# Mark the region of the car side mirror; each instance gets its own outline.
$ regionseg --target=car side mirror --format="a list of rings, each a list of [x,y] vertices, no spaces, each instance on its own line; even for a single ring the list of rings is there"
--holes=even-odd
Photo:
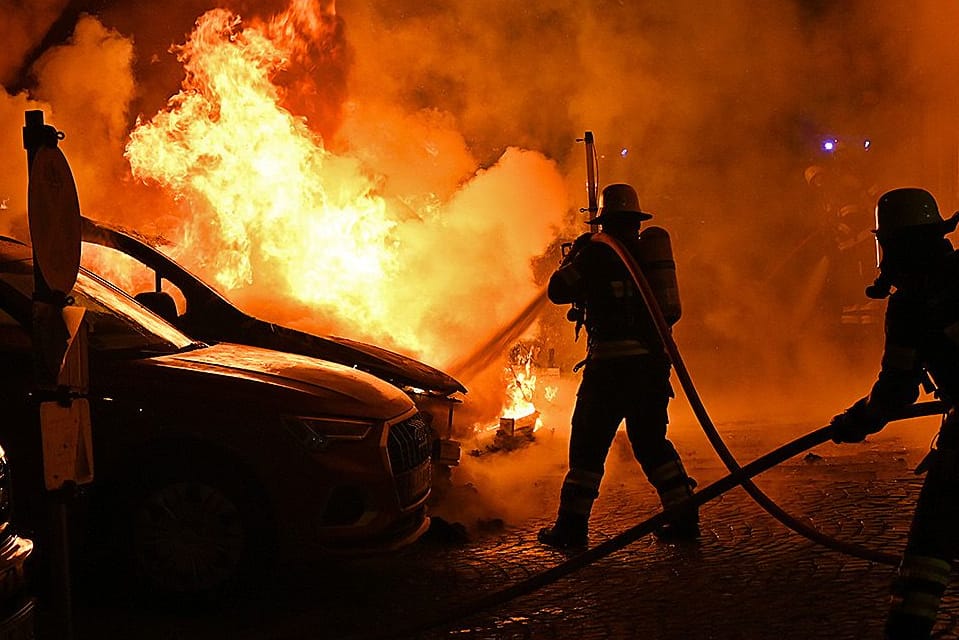
[[[161,291],[152,291],[136,294],[134,297],[135,300],[161,317],[171,323],[175,323],[178,317],[178,313],[174,299],[169,293]]]

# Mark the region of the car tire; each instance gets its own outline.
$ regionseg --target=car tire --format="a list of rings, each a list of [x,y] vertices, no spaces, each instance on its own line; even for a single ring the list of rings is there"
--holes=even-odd
[[[152,458],[136,472],[136,481],[129,484],[118,513],[117,533],[122,544],[127,573],[142,589],[144,595],[193,603],[210,602],[253,582],[269,568],[274,538],[266,500],[251,477],[238,471],[239,466],[216,456],[161,455]]]

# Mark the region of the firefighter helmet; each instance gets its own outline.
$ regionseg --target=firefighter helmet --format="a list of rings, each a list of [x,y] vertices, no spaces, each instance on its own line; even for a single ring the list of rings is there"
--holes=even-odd
[[[633,187],[623,182],[606,186],[601,193],[599,214],[596,218],[589,220],[586,224],[606,224],[613,220],[622,220],[631,218],[637,221],[643,221],[652,218],[651,214],[641,210],[638,195]]]
[[[951,250],[951,244],[941,237],[954,231],[959,223],[959,211],[945,221],[941,216],[935,199],[928,191],[918,188],[900,188],[884,193],[879,199],[876,209],[876,259],[880,273],[873,284],[866,288],[866,294],[869,298],[880,299],[887,297],[896,283],[897,274],[906,269],[914,268],[924,263],[924,257],[935,253],[935,243],[943,243]]]
[[[804,170],[804,177],[808,186],[813,187],[821,186],[826,172],[825,168],[819,165],[811,165]]]
[[[942,235],[954,231],[959,221],[959,212],[947,220],[943,220],[935,199],[928,191],[918,188],[900,188],[884,193],[879,199],[876,211],[876,228],[874,232],[881,239],[896,235],[906,229],[924,228],[939,231]]]

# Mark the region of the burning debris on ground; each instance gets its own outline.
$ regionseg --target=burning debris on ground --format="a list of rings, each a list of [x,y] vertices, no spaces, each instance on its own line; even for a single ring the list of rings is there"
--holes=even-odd
[[[470,455],[476,457],[491,453],[507,452],[527,446],[535,441],[536,424],[539,419],[539,412],[534,412],[520,418],[501,418],[492,441],[482,449],[471,449]]]

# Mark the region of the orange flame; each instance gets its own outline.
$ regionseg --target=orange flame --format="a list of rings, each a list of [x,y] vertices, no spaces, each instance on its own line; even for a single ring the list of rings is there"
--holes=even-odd
[[[196,212],[180,240],[185,245],[222,247],[207,267],[217,283],[228,290],[253,283],[260,273],[279,280],[268,285],[303,302],[332,308],[345,316],[375,322],[387,312],[379,303],[397,270],[397,245],[389,235],[396,223],[388,216],[384,200],[373,194],[374,183],[353,160],[332,155],[304,121],[280,106],[282,96],[271,80],[293,50],[277,42],[296,42],[291,38],[272,40],[255,28],[240,29],[240,18],[219,8],[201,17],[189,42],[178,49],[187,74],[182,91],[170,101],[170,108],[133,130],[126,151],[134,176],[173,189]],[[273,22],[287,27],[280,33],[290,36],[291,16]],[[287,13],[301,11],[309,3],[297,0]]]
[[[506,399],[501,414],[502,418],[523,418],[538,412],[534,402],[537,385],[537,376],[533,368],[534,348],[524,350],[522,346],[517,346],[514,351],[524,351],[518,358],[519,362],[515,364],[510,364],[504,369],[507,377],[506,392]],[[542,426],[542,420],[537,416],[534,423],[534,431]]]
[[[532,413],[536,410],[532,397],[536,387],[536,375],[530,371],[529,362],[518,373],[512,365],[506,369],[514,379],[508,381],[506,391],[507,397],[502,413],[502,417],[511,418],[523,417]]]

